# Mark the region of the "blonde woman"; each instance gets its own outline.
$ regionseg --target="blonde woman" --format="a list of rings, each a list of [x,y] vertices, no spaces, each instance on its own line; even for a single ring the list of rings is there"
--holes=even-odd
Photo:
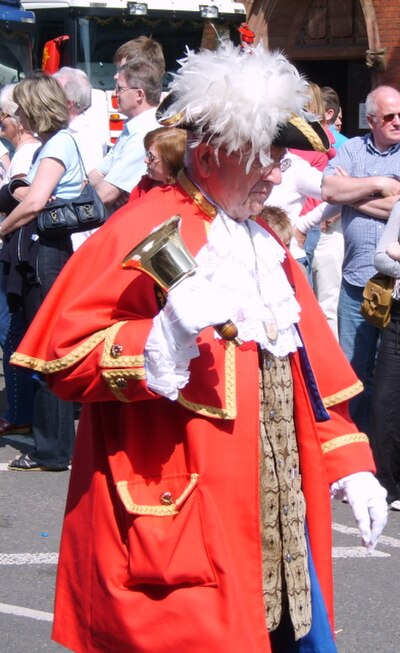
[[[7,291],[16,303],[20,302],[26,325],[30,324],[47,293],[73,251],[70,235],[47,239],[38,234],[36,228],[36,217],[52,196],[68,199],[76,198],[82,190],[84,174],[75,142],[67,130],[69,119],[67,99],[59,83],[49,75],[38,73],[17,84],[12,97],[18,106],[16,113],[24,129],[37,133],[42,146],[27,176],[29,188],[18,189],[20,203],[8,216],[0,226],[0,236],[6,239],[5,250],[10,273],[8,279]],[[21,456],[10,463],[10,469],[21,471],[40,470],[55,471],[68,469],[74,441],[74,426],[73,405],[57,398],[49,389],[44,380],[40,380],[39,388],[36,393],[32,429],[35,446],[33,452]]]

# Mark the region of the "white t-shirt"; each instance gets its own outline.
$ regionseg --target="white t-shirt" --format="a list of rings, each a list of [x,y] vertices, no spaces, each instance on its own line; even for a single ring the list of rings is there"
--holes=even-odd
[[[299,218],[302,209],[307,197],[311,197],[321,200],[321,192],[322,174],[319,170],[312,166],[304,159],[288,151],[283,158],[291,160],[291,165],[286,171],[282,173],[282,183],[274,186],[270,195],[266,201],[265,205],[280,207],[285,210],[289,217],[293,226],[295,226]],[[290,249],[293,256],[297,259],[305,256],[305,251],[298,244],[295,238],[292,238]]]
[[[102,161],[106,151],[106,144],[102,138],[102,134],[97,130],[97,126],[93,121],[91,110],[90,109],[75,117],[71,122],[68,128],[75,140],[79,148],[86,171],[88,173],[95,168],[97,164]]]
[[[34,154],[41,144],[40,141],[26,143],[17,148],[12,158],[8,173],[9,180],[16,176],[26,176],[29,172]]]

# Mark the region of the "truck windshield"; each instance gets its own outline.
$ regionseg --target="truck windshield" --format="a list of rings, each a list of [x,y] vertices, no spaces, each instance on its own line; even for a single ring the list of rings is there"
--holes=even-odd
[[[26,76],[31,72],[31,63],[32,59],[30,35],[26,32],[20,32],[3,28],[1,21],[0,24],[0,86],[12,83],[16,83]]]
[[[114,87],[115,64],[113,64],[113,56],[118,47],[125,42],[140,35],[151,36],[162,44],[166,61],[166,71],[172,71],[177,69],[177,60],[184,56],[186,47],[197,49],[201,46],[204,35],[205,22],[201,20],[170,20],[162,18],[144,20],[136,18],[118,15],[120,16],[89,16],[77,18],[77,66],[87,73],[94,88],[108,90]],[[233,25],[226,24],[222,26],[218,24],[218,31],[231,31],[233,36],[237,31],[232,29]]]

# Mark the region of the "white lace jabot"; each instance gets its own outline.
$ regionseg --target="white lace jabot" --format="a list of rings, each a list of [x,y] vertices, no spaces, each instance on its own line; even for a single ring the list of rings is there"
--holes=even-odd
[[[195,274],[205,276],[219,291],[226,305],[232,307],[231,319],[237,325],[239,337],[245,342],[254,341],[277,356],[284,356],[302,346],[295,325],[299,320],[300,308],[281,265],[285,255],[283,248],[261,227],[251,220],[241,223],[235,222],[220,211],[211,225],[207,243],[196,256],[198,267]],[[196,345],[176,351],[164,331],[160,313],[155,318],[145,348],[146,375],[148,387],[158,393],[173,400],[177,398],[179,390],[187,384],[190,374],[189,368],[190,360],[199,353]]]
[[[227,302],[235,308],[232,318],[238,329],[240,338],[245,342],[252,340],[275,355],[284,356],[296,350],[301,344],[295,325],[299,320],[300,307],[296,300],[281,264],[285,256],[284,250],[270,234],[252,220],[241,223],[234,221],[219,211],[210,228],[207,244],[201,249],[196,258],[201,273],[226,294]],[[276,340],[268,339],[264,326],[275,322]]]

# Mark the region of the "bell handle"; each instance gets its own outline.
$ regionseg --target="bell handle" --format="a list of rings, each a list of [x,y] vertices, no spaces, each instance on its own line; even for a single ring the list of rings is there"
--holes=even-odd
[[[227,341],[233,342],[236,346],[240,346],[243,342],[238,336],[238,330],[235,324],[231,320],[227,320],[225,323],[213,326],[214,328],[221,337],[223,339]]]

